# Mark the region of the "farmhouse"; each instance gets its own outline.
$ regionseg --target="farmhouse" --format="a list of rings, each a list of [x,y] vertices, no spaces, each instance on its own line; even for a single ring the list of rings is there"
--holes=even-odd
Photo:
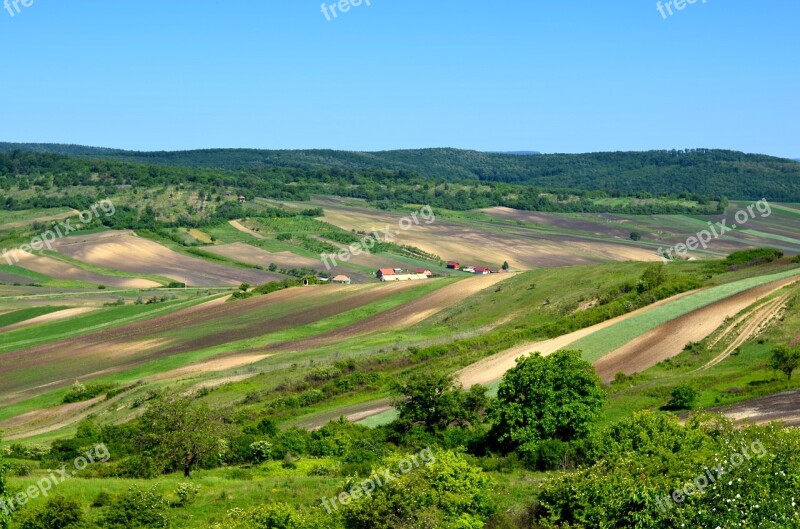
[[[479,275],[483,275],[490,274],[491,272],[490,268],[485,266],[477,266],[475,267],[474,268],[474,273]]]
[[[379,269],[376,274],[377,279],[383,279],[384,277],[396,275],[394,269],[388,268],[382,268],[384,269]]]
[[[246,201],[246,197],[243,195],[239,195],[238,198],[239,203],[245,203]]]
[[[431,271],[431,270],[425,268],[419,267],[417,268],[416,268],[414,272],[416,274],[420,274],[428,276],[426,277],[430,277],[433,275]]]
[[[343,284],[347,285],[351,284],[351,280],[348,276],[342,275],[337,275],[332,279],[332,283],[339,284]]]
[[[450,261],[448,261],[446,267],[449,269],[458,270],[460,269],[460,265],[458,262]]]

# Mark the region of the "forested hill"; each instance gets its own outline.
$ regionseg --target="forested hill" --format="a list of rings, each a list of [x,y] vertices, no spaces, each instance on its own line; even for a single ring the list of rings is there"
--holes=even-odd
[[[595,190],[633,194],[647,192],[657,195],[696,193],[712,197],[726,196],[741,199],[765,198],[782,201],[800,201],[800,162],[775,157],[722,150],[699,149],[683,151],[613,152],[606,153],[521,155],[449,149],[433,149],[362,152],[323,150],[283,150],[219,149],[169,152],[140,152],[67,145],[0,143],[0,153],[17,150],[54,153],[161,165],[234,170],[278,167],[308,169],[339,169],[348,171],[391,170],[434,179],[452,181],[475,180],[533,185],[541,188]]]

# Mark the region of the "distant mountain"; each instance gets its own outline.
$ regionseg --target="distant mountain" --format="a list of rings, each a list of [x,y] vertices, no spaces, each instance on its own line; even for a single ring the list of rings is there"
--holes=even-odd
[[[446,148],[368,152],[313,150],[214,149],[185,151],[141,152],[71,145],[0,143],[0,152],[20,151],[58,154],[170,166],[234,170],[262,170],[276,167],[326,171],[342,170],[347,171],[386,170],[396,171],[399,177],[418,175],[428,178],[455,182],[468,180],[531,185],[548,189],[598,190],[629,195],[645,193],[656,195],[690,193],[713,198],[724,196],[741,199],[768,199],[778,201],[800,201],[800,166],[792,160],[763,155],[723,150],[702,149],[574,154],[544,154],[524,156],[506,153],[492,153]]]

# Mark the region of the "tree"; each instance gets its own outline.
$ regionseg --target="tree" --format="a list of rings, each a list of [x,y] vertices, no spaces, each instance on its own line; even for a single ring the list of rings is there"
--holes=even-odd
[[[631,232],[630,235],[630,239],[633,241],[637,241],[641,240],[641,234],[637,232]]]
[[[800,346],[794,348],[790,348],[787,346],[780,346],[773,349],[771,357],[771,368],[782,372],[787,375],[787,379],[791,380],[793,372],[800,364]]]
[[[583,360],[580,351],[562,350],[546,358],[538,353],[517,360],[517,365],[507,372],[500,383],[497,400],[491,410],[493,426],[490,436],[506,449],[514,449],[526,444],[548,439],[567,441],[584,437],[589,433],[592,425],[596,420],[606,397],[592,364]]]
[[[78,527],[83,518],[83,512],[80,503],[73,499],[56,496],[49,499],[44,506],[34,511],[25,512],[20,523],[20,529],[72,529]]]
[[[428,431],[433,432],[443,429],[456,422],[469,423],[475,422],[486,403],[485,388],[476,385],[468,392],[463,392],[460,384],[456,384],[452,376],[448,374],[433,372],[423,372],[409,377],[406,381],[395,383],[394,388],[395,396],[394,405],[399,411],[398,424],[407,428],[417,424],[423,424]]]
[[[190,477],[192,470],[208,461],[211,456],[217,453],[227,430],[220,417],[205,404],[195,404],[191,398],[179,395],[171,395],[153,403],[140,420],[139,444],[146,454],[165,463],[166,470],[182,470],[186,478]]]
[[[502,266],[502,269],[505,270],[509,270],[510,267],[508,262],[506,261],[505,260]]]
[[[665,265],[661,263],[651,265],[646,269],[639,280],[638,289],[639,293],[649,291],[663,284],[667,279],[667,274]]]
[[[699,394],[689,383],[679,385],[672,390],[670,399],[665,408],[674,410],[689,409],[693,408],[696,400]]]

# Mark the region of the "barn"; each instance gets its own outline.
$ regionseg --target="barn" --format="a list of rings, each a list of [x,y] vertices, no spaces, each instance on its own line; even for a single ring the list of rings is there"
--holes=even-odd
[[[348,276],[342,275],[337,275],[332,279],[332,283],[339,284],[343,284],[347,285],[351,284],[351,280]]]
[[[480,275],[484,275],[489,274],[491,273],[491,269],[489,267],[483,266],[478,266],[474,267],[474,273]]]
[[[448,261],[446,267],[449,269],[458,270],[460,269],[460,265],[458,262],[450,261]]]
[[[417,274],[426,275],[424,276],[430,277],[433,275],[431,270],[425,268],[419,267],[415,269],[414,273]]]

